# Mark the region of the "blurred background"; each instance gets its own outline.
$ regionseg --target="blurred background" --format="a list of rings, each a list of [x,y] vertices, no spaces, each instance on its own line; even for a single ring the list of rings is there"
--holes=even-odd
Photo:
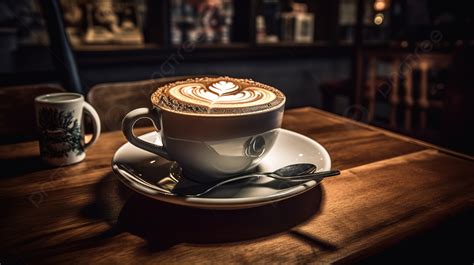
[[[71,0],[1,0],[0,5],[0,83],[1,109],[0,118],[2,142],[18,141],[21,124],[29,123],[32,117],[24,110],[12,120],[13,108],[26,98],[25,91],[33,87],[52,87],[82,93],[99,109],[111,117],[111,108],[115,111],[115,120],[119,120],[128,109],[117,109],[95,99],[94,94],[106,99],[111,96],[96,88],[112,87],[115,95],[125,88],[145,86],[144,80],[171,80],[167,77],[201,75],[223,75],[249,78],[275,86],[284,92],[288,99],[287,108],[311,106],[474,156],[473,125],[474,121],[473,52],[474,42],[473,13],[466,2],[457,1],[399,0],[308,0],[304,1],[274,0]],[[115,125],[106,122],[105,129],[116,129]]]

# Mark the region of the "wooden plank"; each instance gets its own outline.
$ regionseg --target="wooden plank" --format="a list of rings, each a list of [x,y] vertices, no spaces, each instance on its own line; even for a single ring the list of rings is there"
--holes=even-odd
[[[342,249],[336,253],[325,253],[323,260],[334,262],[341,260],[359,258],[375,250],[379,250],[389,247],[410,234],[413,235],[433,226],[456,212],[467,209],[473,209],[474,203],[474,166],[472,162],[446,155],[434,150],[426,150],[419,152],[353,168],[343,173],[340,177],[326,180],[324,184],[325,198],[322,208],[321,214],[299,229],[305,232],[316,235],[320,238],[328,241]]]

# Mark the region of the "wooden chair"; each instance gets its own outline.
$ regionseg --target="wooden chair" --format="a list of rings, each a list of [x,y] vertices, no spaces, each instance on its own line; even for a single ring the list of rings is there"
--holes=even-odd
[[[88,101],[97,111],[101,119],[103,131],[107,131],[120,130],[123,117],[130,111],[136,108],[145,107],[152,107],[150,100],[150,95],[159,87],[168,83],[195,77],[199,76],[179,76],[177,77],[167,77],[149,80],[129,82],[107,83],[96,85],[91,88],[87,96]],[[143,124],[139,121],[136,126],[142,126],[146,125],[151,126],[145,120]]]
[[[438,99],[429,100],[429,78],[428,74],[430,70],[448,69],[451,63],[451,55],[419,54],[410,54],[402,53],[386,54],[373,53],[368,56],[368,62],[367,84],[365,96],[367,100],[368,122],[373,123],[375,119],[377,95],[381,95],[386,98],[390,105],[389,127],[393,128],[397,128],[397,122],[403,119],[403,127],[406,132],[413,132],[414,108],[420,116],[416,117],[419,122],[416,130],[422,131],[427,128],[427,114],[428,110],[433,108],[442,109],[444,105],[442,100]],[[391,62],[391,72],[389,76],[382,78],[377,74],[377,64],[382,61]],[[419,84],[414,84],[414,71],[419,71]],[[402,108],[403,117],[399,119],[398,115],[400,107]],[[419,97],[414,97],[416,93]]]
[[[37,96],[49,93],[62,92],[66,91],[61,86],[54,84],[37,84],[33,85],[18,86],[4,87],[0,87],[0,143],[3,144],[36,139],[36,118],[34,104],[34,100]]]

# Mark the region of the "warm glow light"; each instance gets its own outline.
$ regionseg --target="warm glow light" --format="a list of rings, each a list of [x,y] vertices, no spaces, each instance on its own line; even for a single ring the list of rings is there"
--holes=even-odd
[[[377,11],[381,11],[385,9],[386,7],[386,2],[383,0],[376,0],[374,3],[374,9]]]
[[[422,61],[418,64],[420,65],[420,69],[424,70],[428,70],[429,66],[429,63],[426,61]]]
[[[381,13],[379,13],[375,15],[374,20],[374,24],[379,25],[381,25],[382,24],[384,19],[384,15]]]

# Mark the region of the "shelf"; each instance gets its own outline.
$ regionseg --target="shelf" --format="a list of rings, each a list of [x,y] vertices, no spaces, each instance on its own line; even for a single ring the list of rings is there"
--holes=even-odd
[[[399,53],[437,54],[445,54],[452,53],[456,48],[460,46],[455,43],[439,45],[433,45],[433,43],[425,44],[425,42],[410,42],[403,45],[402,41],[393,41],[364,41],[362,48],[367,52],[385,54],[389,51],[392,53]],[[427,49],[423,49],[424,45],[432,45]],[[464,46],[472,47],[467,42]]]
[[[97,52],[122,51],[133,50],[152,49],[156,49],[160,47],[159,45],[155,44],[150,44],[146,43],[148,44],[133,44],[129,45],[121,44],[95,44],[91,45],[85,44],[77,45],[73,46],[73,50],[77,52]]]
[[[239,42],[233,42],[235,43],[221,44],[206,44],[204,43],[194,44],[194,47],[200,49],[245,49],[251,46],[250,45],[249,43]],[[188,45],[184,44],[180,44],[176,45],[172,45],[171,48],[175,49],[184,48],[188,49]]]
[[[259,47],[283,47],[287,48],[314,47],[312,48],[326,47],[333,46],[330,42],[326,41],[315,41],[317,42],[307,43],[287,42],[267,43],[257,43],[256,46]]]

